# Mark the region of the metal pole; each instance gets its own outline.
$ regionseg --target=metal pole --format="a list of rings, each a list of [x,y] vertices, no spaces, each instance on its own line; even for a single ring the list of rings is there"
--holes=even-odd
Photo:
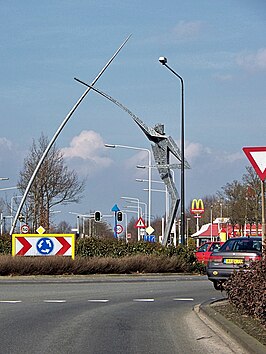
[[[58,136],[70,118],[78,107],[79,105],[92,88],[88,87],[70,111],[65,118],[52,138],[37,165],[31,177],[27,186],[16,214],[10,232],[10,236],[13,233],[15,228],[18,217],[19,216],[22,209],[24,203],[32,185],[35,178],[44,160],[55,141]],[[91,84],[92,87],[95,84],[105,71],[120,51],[129,39],[131,35],[126,38],[126,39],[103,68],[96,77]]]
[[[151,172],[151,167],[152,169],[151,162],[151,152],[149,149],[136,147],[118,144],[105,144],[105,147],[110,148],[117,148],[115,147],[122,148],[131,149],[135,150],[146,151],[148,154],[148,192],[148,226],[150,226],[151,220],[151,177],[152,179]]]
[[[265,219],[265,187],[264,180],[262,180],[261,182],[261,186],[262,204],[262,243],[264,247],[264,250],[266,250],[266,236]]]
[[[170,67],[166,64],[167,60],[165,57],[163,62],[159,58],[159,60],[162,64],[168,68],[176,77],[178,77],[181,83],[181,150],[181,203],[181,231],[180,229],[181,237],[181,244],[185,245],[185,190],[185,161],[184,152],[184,141],[185,137],[184,128],[184,82],[183,78]]]

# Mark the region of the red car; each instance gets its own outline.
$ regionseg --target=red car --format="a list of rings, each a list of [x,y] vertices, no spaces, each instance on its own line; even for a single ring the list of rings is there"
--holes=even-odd
[[[212,252],[214,252],[218,251],[221,246],[224,242],[216,241],[214,242],[207,242],[202,245],[196,250],[195,255],[198,261],[199,262],[203,263],[206,265],[208,264],[209,258]]]

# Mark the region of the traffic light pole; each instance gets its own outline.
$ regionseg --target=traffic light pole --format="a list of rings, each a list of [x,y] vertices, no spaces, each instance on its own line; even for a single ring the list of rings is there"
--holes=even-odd
[[[114,214],[114,237],[117,238],[117,211],[115,211]]]

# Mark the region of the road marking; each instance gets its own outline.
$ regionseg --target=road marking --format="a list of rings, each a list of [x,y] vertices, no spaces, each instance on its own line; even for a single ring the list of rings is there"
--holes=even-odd
[[[88,301],[88,302],[97,303],[106,303],[110,301],[107,299],[91,299],[89,300]]]
[[[134,302],[154,302],[155,300],[151,298],[146,298],[148,299],[133,299]]]
[[[48,303],[64,303],[67,301],[65,300],[55,300],[52,299],[48,300],[43,300],[43,302]]]
[[[23,301],[19,300],[0,300],[0,303],[10,303],[11,304],[20,303]]]
[[[194,301],[194,298],[174,298],[173,301]]]

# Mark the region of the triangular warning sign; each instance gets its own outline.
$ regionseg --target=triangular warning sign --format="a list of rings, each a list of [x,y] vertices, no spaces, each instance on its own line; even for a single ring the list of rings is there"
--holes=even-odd
[[[266,147],[244,147],[243,150],[261,180],[264,181],[266,177]]]
[[[146,228],[146,226],[144,221],[141,216],[135,224],[134,227],[137,228]]]

